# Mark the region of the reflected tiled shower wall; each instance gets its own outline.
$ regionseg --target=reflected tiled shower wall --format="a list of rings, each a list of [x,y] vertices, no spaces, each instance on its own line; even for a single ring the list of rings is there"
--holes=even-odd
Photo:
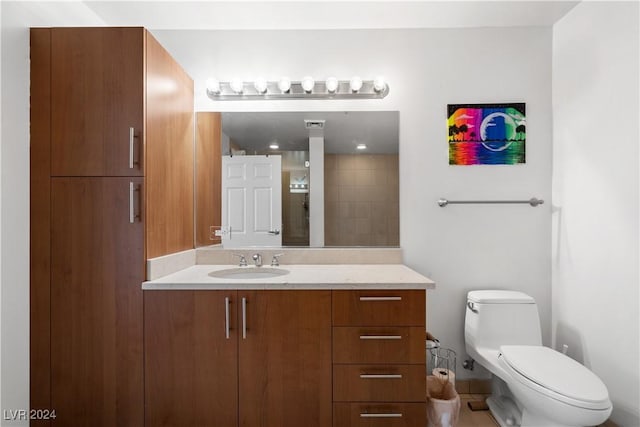
[[[326,154],[324,159],[325,171],[325,246],[399,246],[399,211],[398,154]]]

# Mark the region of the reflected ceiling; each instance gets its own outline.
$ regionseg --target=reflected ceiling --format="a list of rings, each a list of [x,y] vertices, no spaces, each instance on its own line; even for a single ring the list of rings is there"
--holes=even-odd
[[[266,152],[270,143],[277,142],[281,151],[308,150],[309,131],[305,126],[305,120],[325,120],[323,134],[326,153],[341,154],[364,152],[371,154],[385,154],[398,153],[399,115],[398,111],[365,111],[355,112],[222,112],[222,131],[249,154]],[[364,151],[357,150],[356,146],[363,143],[368,148]]]

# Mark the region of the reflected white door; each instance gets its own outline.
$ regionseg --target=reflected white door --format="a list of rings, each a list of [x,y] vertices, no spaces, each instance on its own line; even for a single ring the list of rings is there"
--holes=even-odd
[[[281,196],[281,155],[266,155],[240,156],[222,156],[222,225],[224,232],[222,239],[223,247],[272,246],[281,246],[282,239],[281,232],[282,219]]]

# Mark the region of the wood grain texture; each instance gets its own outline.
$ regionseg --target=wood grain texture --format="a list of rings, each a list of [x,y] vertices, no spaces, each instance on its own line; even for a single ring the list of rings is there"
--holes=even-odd
[[[295,291],[238,291],[238,299],[247,298],[247,338],[239,340],[239,425],[245,427],[326,427],[332,425],[331,354],[331,291]]]
[[[351,290],[347,291],[333,291],[332,317],[334,326],[425,326],[425,309],[426,303],[424,290]],[[402,299],[395,301],[361,301],[360,297],[399,297]]]
[[[146,32],[146,145],[145,151],[146,207],[146,257],[151,258],[193,248],[194,244],[194,204],[193,189],[194,185],[193,172],[194,163],[193,128],[193,81],[158,42]]]
[[[143,75],[143,40],[144,30],[140,28],[114,28],[97,27],[93,28],[51,28],[51,80],[53,84],[51,90],[51,138],[52,150],[51,167],[53,176],[139,176],[144,174],[139,164],[133,169],[129,169],[129,128],[134,127],[137,138],[135,148],[136,160],[141,160],[143,120]]]
[[[30,408],[51,409],[50,378],[50,244],[50,190],[50,76],[51,70],[50,29],[38,28],[30,31],[31,103],[30,156],[30,326]],[[48,420],[33,420],[30,424],[36,426],[51,425]]]
[[[364,363],[414,364],[425,363],[426,358],[425,349],[425,334],[424,327],[333,327],[333,364]],[[399,335],[400,339],[360,339],[361,336],[369,337],[374,336],[395,337]]]
[[[144,279],[143,256],[143,226],[141,222],[129,223],[129,182],[142,185],[142,178],[53,178],[51,196],[51,405],[58,412],[54,425],[69,426],[139,426],[143,424],[143,346],[142,291],[139,283]]]
[[[366,403],[334,403],[334,418],[333,427],[340,427],[414,427],[426,425],[426,405],[423,403],[390,403],[386,404]],[[398,418],[363,418],[360,414],[403,414]]]
[[[236,291],[150,291],[145,293],[145,426],[237,426],[238,413],[237,374],[238,329],[235,315],[238,310]],[[225,338],[225,297],[230,297],[230,339]]]
[[[424,364],[420,365],[333,365],[333,401],[406,402],[426,402],[426,369]],[[401,378],[361,378],[361,375],[397,375]]]
[[[211,239],[211,226],[221,226],[221,119],[221,114],[217,112],[197,112],[196,117],[196,157],[195,161],[196,173],[195,193],[196,203],[196,247],[222,243],[220,238]]]

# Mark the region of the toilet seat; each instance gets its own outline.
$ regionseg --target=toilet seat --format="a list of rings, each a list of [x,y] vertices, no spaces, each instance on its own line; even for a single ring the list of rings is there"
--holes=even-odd
[[[500,347],[500,354],[499,359],[504,369],[515,379],[524,385],[540,393],[573,406],[587,409],[598,410],[606,409],[611,407],[606,386],[593,372],[574,360],[550,348],[541,346],[506,345]]]

